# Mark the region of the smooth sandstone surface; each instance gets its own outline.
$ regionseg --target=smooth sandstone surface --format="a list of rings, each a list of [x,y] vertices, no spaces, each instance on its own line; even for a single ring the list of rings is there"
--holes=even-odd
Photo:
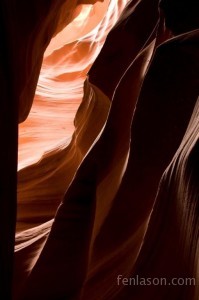
[[[198,284],[184,284],[171,285],[172,278],[192,278],[197,283],[199,279],[198,264],[198,191],[199,83],[199,29],[173,37],[165,28],[163,16],[159,13],[157,0],[53,1],[15,1],[2,1],[0,6],[2,42],[0,46],[0,69],[2,97],[0,116],[2,170],[0,178],[0,225],[2,229],[0,237],[0,298],[7,300],[57,300],[61,299],[82,300],[144,300],[198,300]],[[167,278],[167,285],[131,285],[129,279],[135,278]]]

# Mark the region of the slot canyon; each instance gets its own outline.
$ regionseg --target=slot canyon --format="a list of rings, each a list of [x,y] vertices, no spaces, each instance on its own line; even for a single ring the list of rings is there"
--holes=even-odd
[[[199,71],[199,0],[193,0],[19,0],[1,0],[0,5],[0,70],[1,98],[0,119],[1,141],[0,153],[1,161],[0,184],[0,299],[5,300],[199,300]]]

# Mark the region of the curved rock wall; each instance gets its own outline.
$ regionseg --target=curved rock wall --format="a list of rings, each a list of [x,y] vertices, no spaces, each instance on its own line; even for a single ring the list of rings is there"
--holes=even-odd
[[[165,29],[163,16],[158,9],[158,0],[106,1],[52,1],[20,1],[0,2],[2,43],[0,47],[0,60],[2,99],[1,120],[2,143],[1,152],[2,157],[0,223],[2,229],[0,237],[0,292],[5,299],[44,300],[73,299],[90,300],[129,299],[142,300],[167,299],[198,300],[198,157],[199,33],[198,29],[174,37]],[[143,280],[166,280],[166,284],[143,284]],[[19,127],[18,174],[17,169],[17,122],[22,122]],[[16,224],[15,253],[14,246],[15,223]],[[18,196],[16,218],[16,192]],[[173,279],[181,281],[173,285]]]

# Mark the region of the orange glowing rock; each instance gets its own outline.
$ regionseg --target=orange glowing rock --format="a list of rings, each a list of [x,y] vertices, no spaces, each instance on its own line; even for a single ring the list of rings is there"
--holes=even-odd
[[[23,1],[2,1],[0,12],[0,28],[2,40],[0,47],[0,69],[2,102],[0,113],[2,147],[0,153],[2,164],[0,175],[0,274],[0,298],[7,300],[56,300],[60,299],[83,300],[115,299],[154,300],[171,299],[198,300],[198,286],[193,283],[198,281],[198,183],[199,91],[199,24],[184,31],[185,18],[176,32],[166,18],[177,18],[173,14],[169,15],[169,7],[174,1],[161,0],[161,12],[158,0],[75,0]],[[148,282],[167,280],[167,284],[151,284],[144,286],[138,282],[140,278]],[[193,280],[191,284],[180,284],[185,278]],[[186,4],[186,14],[190,12],[188,4],[180,0],[181,5]],[[179,284],[172,284],[173,278],[180,279]],[[17,171],[17,136],[19,141]],[[16,189],[17,193],[17,215],[16,210]]]

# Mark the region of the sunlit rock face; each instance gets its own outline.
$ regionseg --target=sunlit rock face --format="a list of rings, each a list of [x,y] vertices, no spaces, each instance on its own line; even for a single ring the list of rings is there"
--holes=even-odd
[[[0,63],[3,103],[1,114],[2,141],[8,148],[0,150],[2,156],[1,195],[2,199],[0,225],[4,229],[0,238],[0,291],[2,299],[27,300],[51,300],[66,299],[97,300],[122,299],[127,300],[198,299],[198,198],[199,192],[198,188],[199,82],[199,30],[197,29],[173,37],[170,31],[166,30],[163,17],[158,8],[158,0],[106,0],[102,1],[82,0],[52,1],[14,1],[9,5],[3,1],[1,15],[3,43],[0,47],[1,52]],[[16,192],[17,196],[17,216],[15,220]],[[18,140],[18,169],[17,164],[17,136]],[[16,190],[16,176],[19,182]]]
[[[17,229],[32,227],[31,223],[40,223],[53,218],[58,205],[81,161],[101,129],[106,119],[110,105],[110,101],[107,96],[88,83],[88,78],[85,82],[88,71],[99,52],[109,31],[114,25],[122,11],[126,2],[105,1],[92,4],[81,4],[74,9],[72,22],[54,37],[45,52],[33,106],[27,120],[19,126],[18,203],[18,218]],[[24,182],[28,176],[28,184],[24,184]],[[74,115],[79,107],[78,114]],[[54,181],[58,182],[55,188]]]

